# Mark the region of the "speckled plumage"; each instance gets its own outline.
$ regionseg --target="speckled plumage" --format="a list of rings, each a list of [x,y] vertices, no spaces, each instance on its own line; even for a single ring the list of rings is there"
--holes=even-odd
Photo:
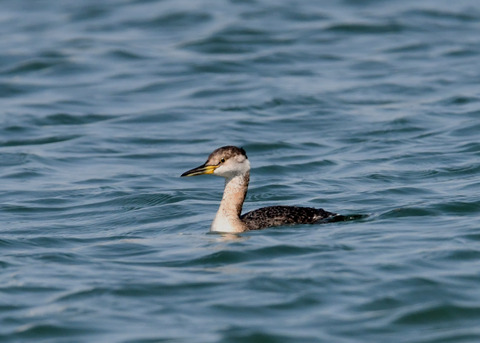
[[[308,207],[286,206],[272,206],[262,208],[243,214],[240,218],[247,226],[249,230],[257,230],[275,226],[301,224],[314,224],[326,219],[336,216],[337,214],[320,209]]]
[[[250,164],[244,149],[233,146],[224,146],[213,151],[203,165],[185,172],[180,176],[192,176],[206,174],[214,174],[225,178],[225,185],[224,192],[220,206],[211,226],[211,231],[236,233],[251,230],[257,230],[275,226],[301,224],[313,224],[328,221],[337,221],[345,217],[320,209],[307,207],[283,206],[264,207],[241,215],[243,203],[247,193],[250,176]]]

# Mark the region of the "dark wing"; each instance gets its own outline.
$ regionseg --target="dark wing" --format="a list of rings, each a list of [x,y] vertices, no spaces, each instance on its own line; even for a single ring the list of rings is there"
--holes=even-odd
[[[320,209],[306,207],[284,206],[274,206],[270,207],[266,207],[255,210],[242,215],[241,219],[247,226],[251,230],[257,230],[269,227],[285,225],[304,224],[313,224],[325,219],[335,217],[337,214]]]

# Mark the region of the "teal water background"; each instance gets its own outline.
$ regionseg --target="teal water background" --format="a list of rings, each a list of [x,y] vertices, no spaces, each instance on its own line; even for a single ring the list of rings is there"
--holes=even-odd
[[[480,4],[476,1],[381,1],[165,0],[47,1],[3,0],[0,21],[0,342],[409,342],[480,342]],[[309,205],[344,214],[369,214],[364,220],[316,226],[281,227],[229,237],[207,233],[220,199],[224,180],[215,177],[179,178],[181,173],[204,162],[211,150],[228,143],[245,147],[252,165],[251,186],[243,209],[247,211],[269,205]]]

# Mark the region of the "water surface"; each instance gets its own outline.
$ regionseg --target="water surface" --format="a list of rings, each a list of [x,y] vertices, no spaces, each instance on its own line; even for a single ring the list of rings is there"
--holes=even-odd
[[[0,55],[0,250],[0,342],[478,342],[480,338],[480,195],[480,121],[480,10],[476,1],[267,1],[62,1],[2,1]],[[270,205],[305,205],[345,214],[368,214],[368,219],[324,225],[284,227],[243,234],[235,239],[207,233],[220,199],[224,180],[213,177],[179,178],[181,173],[204,162],[210,151],[227,143],[245,147],[252,165],[251,183],[244,211]]]

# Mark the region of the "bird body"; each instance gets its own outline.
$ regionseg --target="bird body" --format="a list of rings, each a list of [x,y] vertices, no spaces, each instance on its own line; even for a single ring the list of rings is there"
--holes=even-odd
[[[307,207],[285,206],[274,206],[261,208],[241,215],[243,204],[247,193],[250,176],[250,164],[245,151],[241,148],[233,146],[224,146],[213,151],[203,165],[185,172],[181,176],[191,176],[209,174],[225,177],[225,186],[223,196],[218,210],[212,223],[210,230],[214,232],[219,232],[238,233],[253,230],[257,230],[275,226],[301,224],[312,224],[321,222],[327,219],[332,219],[343,216],[320,209]]]
[[[284,225],[307,224],[313,224],[321,222],[323,220],[337,216],[336,214],[320,209],[308,207],[286,206],[273,206],[261,208],[247,213],[241,216],[241,220],[245,223],[249,230],[257,230],[268,227]]]

